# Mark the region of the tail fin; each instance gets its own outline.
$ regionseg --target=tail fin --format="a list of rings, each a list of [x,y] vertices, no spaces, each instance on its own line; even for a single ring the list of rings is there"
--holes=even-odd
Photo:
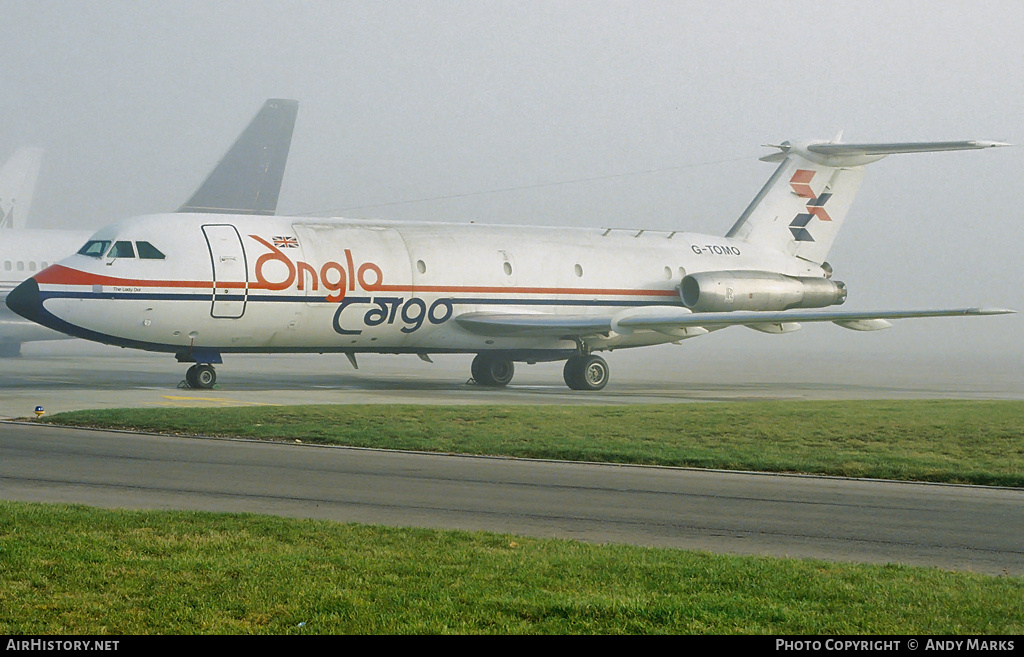
[[[27,147],[19,150],[0,168],[0,228],[23,228],[31,205],[35,185],[41,165],[43,149]]]
[[[775,147],[782,152],[760,158],[764,161],[781,162],[779,167],[740,217],[727,236],[796,256],[815,263],[822,263],[832,245],[863,178],[864,166],[890,154],[978,149],[1009,145],[1000,142],[973,141],[869,144],[848,144],[822,141],[791,143],[787,141]]]
[[[272,99],[267,102],[219,163],[189,200],[177,212],[237,213],[244,214],[271,215],[275,213],[293,132],[298,106],[297,100]]]

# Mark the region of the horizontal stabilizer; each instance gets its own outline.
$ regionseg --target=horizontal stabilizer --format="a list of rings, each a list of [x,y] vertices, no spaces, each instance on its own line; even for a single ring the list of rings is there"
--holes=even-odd
[[[854,144],[838,143],[817,143],[808,145],[807,150],[825,155],[881,155],[926,152],[969,150],[1005,146],[1009,143],[983,140],[971,140],[970,141],[914,142]]]
[[[823,263],[841,227],[864,176],[864,166],[894,154],[984,149],[1010,145],[1002,142],[978,140],[933,142],[841,143],[838,139],[831,141],[787,141],[771,146],[779,151],[762,158],[763,161],[779,163],[779,167],[730,230],[726,236],[818,264]]]
[[[275,213],[288,155],[298,108],[297,100],[272,99],[267,102],[219,163],[189,200],[177,212],[195,212],[270,215]]]

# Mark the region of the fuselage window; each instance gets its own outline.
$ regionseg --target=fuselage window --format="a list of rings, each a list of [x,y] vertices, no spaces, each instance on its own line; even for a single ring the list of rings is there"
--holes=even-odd
[[[134,258],[135,256],[133,245],[130,241],[117,241],[107,255],[110,258]]]
[[[24,262],[22,261],[18,261],[17,264],[17,270],[20,271],[24,271]]]
[[[78,252],[78,254],[96,258],[100,258],[105,254],[111,243],[109,240],[89,240]]]
[[[144,241],[139,241],[135,244],[137,245],[139,259],[164,259],[165,255],[160,251],[148,242]]]
[[[35,271],[36,269],[36,264],[34,261],[30,261],[32,262],[29,262],[29,270],[31,271]]]
[[[4,264],[4,268],[7,272],[12,270],[12,262],[10,261],[5,261]]]

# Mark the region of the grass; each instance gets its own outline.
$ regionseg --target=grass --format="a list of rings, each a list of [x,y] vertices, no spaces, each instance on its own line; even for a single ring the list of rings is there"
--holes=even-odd
[[[1024,579],[894,565],[885,566],[719,555],[622,545],[601,545],[483,533],[389,528],[238,514],[113,511],[64,506],[0,502],[0,634],[586,634],[780,634],[795,635],[946,634],[1019,635],[1024,629]],[[910,401],[773,402],[606,407],[356,406],[258,407],[210,409],[128,409],[58,414],[43,421],[68,425],[430,451],[1002,485],[1024,487],[1024,402]]]
[[[386,405],[289,406],[205,409],[122,409],[63,413],[44,419],[58,424],[212,436],[233,436],[378,448],[776,472],[794,472],[841,476],[1024,487],[1024,401],[936,401],[751,402],[747,403],[614,406],[456,406]]]
[[[699,633],[722,634],[1020,634],[1024,629],[1024,579],[949,572],[926,568],[826,563],[821,561],[721,556],[675,550],[536,539],[497,534],[389,528],[250,515],[185,512],[112,511],[69,506],[0,502],[0,634],[347,634],[380,633],[615,634]]]

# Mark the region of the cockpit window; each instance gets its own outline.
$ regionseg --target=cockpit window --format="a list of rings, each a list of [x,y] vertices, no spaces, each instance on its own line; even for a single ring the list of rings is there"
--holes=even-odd
[[[155,247],[148,242],[144,241],[139,241],[136,243],[138,250],[138,256],[142,259],[164,259],[165,255]]]
[[[117,241],[109,252],[108,255],[109,258],[134,258],[135,256],[133,245],[130,241]]]
[[[101,258],[105,254],[111,243],[111,240],[89,240],[78,252],[78,254],[96,258]]]

